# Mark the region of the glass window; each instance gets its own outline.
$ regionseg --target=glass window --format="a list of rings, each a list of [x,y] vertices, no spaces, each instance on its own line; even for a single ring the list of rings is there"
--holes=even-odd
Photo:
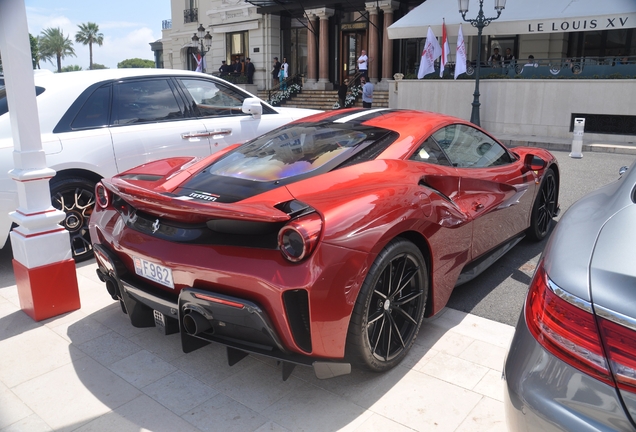
[[[249,57],[248,40],[249,31],[244,31],[242,32],[230,33],[226,34],[226,55],[229,55],[226,58],[227,64],[232,65],[237,57],[241,62],[247,57]]]
[[[318,125],[312,124],[281,128],[266,134],[241,146],[210,166],[208,172],[213,175],[237,177],[249,180],[264,181],[280,180],[314,171],[337,159],[343,161],[387,135],[387,130],[364,127],[353,128],[348,125]]]
[[[0,85],[0,115],[2,115],[6,114],[9,110],[8,103],[6,95],[6,88],[3,84],[1,87]],[[36,96],[38,96],[44,92],[46,90],[42,87],[37,87],[36,85]]]
[[[418,149],[411,157],[411,160],[430,163],[447,166],[451,165],[444,153],[432,137],[429,137]]]
[[[109,121],[110,95],[110,86],[106,86],[98,89],[88,98],[71,124],[72,129],[90,128],[94,127],[107,126]]]
[[[183,114],[167,79],[154,79],[152,80],[144,80],[120,83],[115,86],[115,93],[113,106],[115,119],[114,123],[119,125],[126,124],[144,123],[178,119],[183,118]]]
[[[242,106],[245,96],[234,89],[208,80],[190,79],[181,79],[181,81],[191,96],[196,105],[201,116],[205,117],[235,115],[246,115],[242,110]]]
[[[511,163],[512,159],[506,149],[487,135],[472,127],[465,125],[451,125],[441,129],[433,134],[433,138],[445,152],[453,166],[464,168],[468,167],[473,168],[480,168],[506,164]]]

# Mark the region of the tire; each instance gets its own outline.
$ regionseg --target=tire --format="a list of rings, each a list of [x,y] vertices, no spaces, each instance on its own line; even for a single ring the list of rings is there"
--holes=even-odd
[[[532,210],[530,226],[527,231],[527,235],[531,240],[540,241],[546,237],[550,230],[553,218],[556,212],[558,193],[556,177],[553,171],[549,168],[544,176]]]
[[[348,331],[345,357],[356,366],[376,372],[389,370],[401,362],[411,347],[422,324],[428,296],[428,273],[426,263],[419,249],[412,243],[403,239],[394,239],[382,250],[371,267],[362,286],[354,307]]]
[[[82,178],[63,178],[51,180],[51,191],[52,205],[57,209],[62,211],[66,214],[65,219],[60,223],[69,231],[70,237],[70,244],[72,255],[76,262],[84,261],[93,257],[93,250],[88,225],[89,220],[95,204],[95,183],[90,180]]]

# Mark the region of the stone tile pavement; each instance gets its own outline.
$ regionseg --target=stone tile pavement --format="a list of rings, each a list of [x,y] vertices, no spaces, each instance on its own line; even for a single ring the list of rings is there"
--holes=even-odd
[[[326,380],[315,379],[312,369],[298,366],[287,381],[282,381],[280,366],[270,359],[250,356],[232,367],[227,366],[224,347],[213,344],[187,355],[182,352],[178,335],[163,336],[155,329],[138,329],[133,327],[96,277],[94,261],[77,265],[82,309],[37,324],[19,309],[17,291],[11,273],[4,270],[0,278],[0,431],[242,431],[489,431],[505,431],[501,372],[506,351],[514,331],[513,327],[450,309],[425,322],[415,345],[403,363],[388,373],[376,374],[355,370],[349,375]]]

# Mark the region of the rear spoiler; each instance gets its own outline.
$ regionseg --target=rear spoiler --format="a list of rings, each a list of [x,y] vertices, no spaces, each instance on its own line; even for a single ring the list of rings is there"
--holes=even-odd
[[[119,177],[101,180],[105,187],[131,205],[139,210],[161,217],[187,223],[201,223],[213,219],[227,219],[266,222],[285,222],[290,219],[290,215],[272,206],[273,198],[270,194],[267,202],[229,203],[205,202],[198,201],[188,197],[177,196],[169,193],[159,193],[133,184]],[[279,203],[293,198],[285,188],[280,188],[281,199]]]

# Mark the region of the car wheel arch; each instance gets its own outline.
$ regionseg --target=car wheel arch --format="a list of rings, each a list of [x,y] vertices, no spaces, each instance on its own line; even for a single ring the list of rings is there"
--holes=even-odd
[[[421,252],[428,268],[429,288],[429,294],[425,312],[426,317],[430,316],[432,311],[433,285],[432,257],[430,245],[428,241],[422,233],[410,229],[398,232],[383,236],[380,241],[375,244],[372,250],[369,254],[365,268],[369,269],[372,266],[378,255],[391,241],[398,239],[404,239],[414,244]],[[358,289],[356,297],[361,294]],[[362,279],[366,278],[366,273]],[[353,311],[353,303],[351,308]]]
[[[104,177],[92,171],[84,169],[64,169],[56,172],[56,174],[51,180],[52,183],[56,181],[60,181],[65,179],[74,178],[80,178],[88,180],[95,183],[100,181]]]

